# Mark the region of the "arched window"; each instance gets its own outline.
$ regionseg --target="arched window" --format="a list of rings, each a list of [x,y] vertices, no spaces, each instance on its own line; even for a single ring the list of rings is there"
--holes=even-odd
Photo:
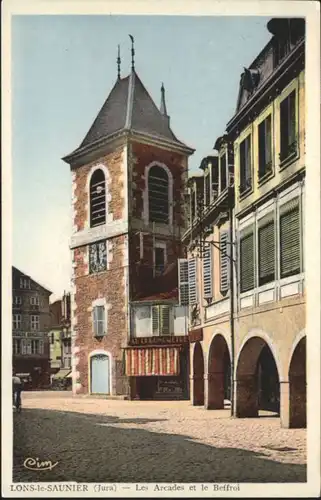
[[[90,181],[90,227],[94,227],[106,223],[106,187],[105,176],[104,172],[100,169],[94,171]]]
[[[160,166],[154,165],[149,169],[148,184],[148,195],[149,217],[149,222],[158,222],[168,224],[169,222],[169,179],[166,170]]]

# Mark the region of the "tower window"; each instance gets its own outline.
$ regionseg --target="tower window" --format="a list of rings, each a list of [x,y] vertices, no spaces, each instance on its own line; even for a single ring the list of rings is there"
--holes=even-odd
[[[106,223],[106,188],[105,177],[104,173],[101,169],[97,169],[93,174],[91,178],[90,185],[90,227],[94,227]]]
[[[169,220],[169,180],[168,175],[164,168],[156,165],[151,167],[149,171],[148,182],[149,222],[156,222],[168,224]]]

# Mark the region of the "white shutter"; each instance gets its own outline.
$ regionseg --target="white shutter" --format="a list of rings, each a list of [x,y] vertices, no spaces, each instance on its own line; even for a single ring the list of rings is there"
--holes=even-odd
[[[159,307],[157,306],[152,306],[152,334],[155,335],[159,335]]]
[[[39,342],[39,354],[44,354],[44,342],[45,341],[41,340]]]
[[[178,273],[179,295],[179,304],[182,305],[188,305],[189,301],[189,296],[188,273],[188,260],[186,259],[178,259]]]
[[[203,261],[203,290],[204,298],[212,298],[213,296],[212,277],[213,274],[212,269],[212,245],[209,243],[205,243]]]
[[[230,254],[229,235],[228,231],[222,231],[220,234],[220,289],[222,293],[228,292],[229,286],[229,264],[230,266],[229,258]]]
[[[197,303],[197,263],[196,258],[192,258],[188,260],[188,273],[189,295],[189,304],[192,305]]]

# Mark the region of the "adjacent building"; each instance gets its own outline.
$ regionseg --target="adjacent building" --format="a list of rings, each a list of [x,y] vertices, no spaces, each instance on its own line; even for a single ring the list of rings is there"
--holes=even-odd
[[[171,128],[165,100],[165,90],[162,84],[159,109],[155,104],[134,68],[134,50],[132,46],[132,70],[124,79],[120,75],[120,60],[118,60],[118,77],[110,93],[80,146],[63,159],[70,165],[72,177],[73,232],[71,240],[71,248],[73,267],[71,306],[72,336],[72,368],[74,393],[101,394],[131,398],[187,398],[189,387],[189,353],[185,306],[179,306],[177,260],[185,255],[180,238],[185,226],[184,195],[187,178],[188,158],[194,151],[176,137]]]
[[[12,267],[12,322],[13,368],[17,375],[21,377],[24,383],[25,389],[37,389],[49,387],[50,382],[50,362],[48,333],[50,324],[49,309],[49,298],[52,292],[45,288],[30,277],[15,267]]]
[[[280,414],[282,427],[304,427],[306,423],[306,362],[304,250],[305,186],[305,24],[303,19],[270,19],[267,27],[272,35],[271,39],[241,76],[236,112],[227,125],[225,135],[216,142],[217,158],[203,160],[205,166],[203,180],[190,180],[191,210],[190,226],[183,236],[184,243],[188,244],[189,312],[191,350],[191,396],[193,404],[204,404],[208,408],[223,408],[225,398],[229,396],[226,381],[231,373],[232,404],[233,414],[238,417],[257,417],[260,409],[271,410]],[[192,197],[198,189],[204,201],[198,216],[194,217],[196,201]],[[215,184],[209,175],[215,171]]]
[[[59,380],[63,380],[71,378],[71,325],[70,308],[71,304],[70,297],[70,293],[64,293],[62,299],[57,300],[50,305],[50,329],[49,333],[50,347],[50,356],[51,378],[52,382]]]

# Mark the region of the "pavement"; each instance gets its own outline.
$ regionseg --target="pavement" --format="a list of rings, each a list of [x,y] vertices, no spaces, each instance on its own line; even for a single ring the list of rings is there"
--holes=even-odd
[[[128,401],[73,397],[70,392],[23,392],[22,413],[14,413],[14,443],[13,482],[63,481],[96,482],[306,482],[306,429],[282,429],[278,418],[264,411],[259,418],[244,419],[230,418],[229,410],[206,410],[202,407],[193,407],[189,401]],[[33,458],[39,463],[46,460],[57,464],[50,470],[29,470],[24,465],[26,458]]]

